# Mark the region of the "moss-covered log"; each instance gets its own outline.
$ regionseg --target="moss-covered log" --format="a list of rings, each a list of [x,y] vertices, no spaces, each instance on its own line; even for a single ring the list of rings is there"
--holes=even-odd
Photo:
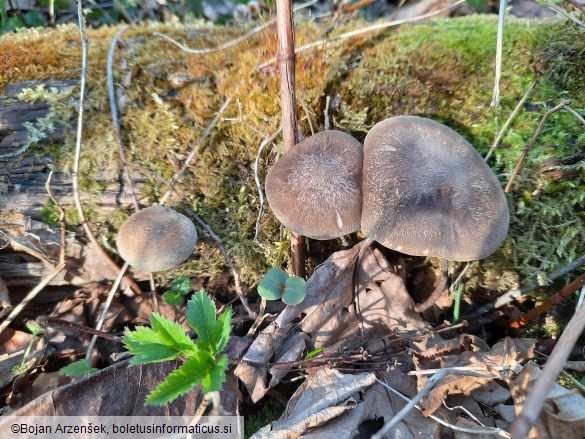
[[[383,118],[400,114],[415,114],[432,118],[453,127],[484,154],[536,74],[539,81],[490,162],[504,183],[544,112],[567,98],[578,113],[585,113],[585,32],[573,23],[557,20],[540,22],[509,19],[506,24],[500,108],[490,107],[494,73],[496,18],[477,16],[439,20],[322,44],[298,55],[297,91],[302,134],[323,129],[326,95],[331,97],[330,115],[334,126],[363,140],[368,129]],[[153,33],[162,32],[192,47],[210,47],[245,32],[203,24],[196,27],[162,25],[134,27],[124,33],[116,55],[115,79],[121,113],[123,142],[131,163],[144,180],[140,193],[143,205],[157,201],[167,189],[159,177],[170,180],[227,97],[233,98],[168,204],[180,209],[191,207],[220,235],[247,283],[257,281],[268,267],[287,260],[287,238],[270,212],[263,215],[258,243],[254,239],[259,202],[253,168],[261,141],[279,128],[278,78],[273,64],[256,71],[258,65],[272,58],[277,50],[274,30],[269,28],[233,48],[205,55],[182,52]],[[560,112],[552,115],[523,167],[509,197],[513,213],[509,238],[501,249],[469,272],[468,287],[504,290],[530,276],[540,276],[585,253],[585,196],[583,154],[585,147],[584,129],[571,114]],[[115,189],[119,175],[119,161],[106,90],[106,55],[116,28],[90,29],[89,90],[87,95],[81,177],[89,216],[95,230],[109,240],[130,211],[129,203],[106,213],[97,208],[106,187]],[[67,26],[49,30],[30,30],[0,37],[0,94],[10,85],[30,80],[78,80],[80,66],[80,45],[77,27]],[[26,147],[12,163],[17,167],[28,160],[49,156],[53,167],[65,175],[71,170],[77,88],[64,90],[33,88],[19,92],[17,102],[46,102],[49,113],[27,127]],[[180,269],[192,274],[224,271],[224,260],[212,241],[204,239],[193,258]],[[299,24],[296,42],[298,46],[365,25],[356,21],[336,26],[304,22]],[[549,180],[538,168],[544,160],[574,158],[561,179]],[[278,138],[260,155],[260,180],[281,149]],[[66,126],[61,136],[51,139],[54,126]],[[3,188],[10,188],[12,177],[9,172],[3,174]],[[42,212],[51,212],[49,203]]]

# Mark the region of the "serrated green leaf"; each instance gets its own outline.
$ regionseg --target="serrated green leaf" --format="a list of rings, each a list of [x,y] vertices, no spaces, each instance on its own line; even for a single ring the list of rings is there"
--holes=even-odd
[[[189,326],[193,329],[200,339],[198,346],[210,352],[214,352],[214,346],[216,342],[215,338],[216,316],[216,308],[215,304],[210,297],[206,294],[204,290],[199,290],[190,300],[187,305],[186,319]]]
[[[167,345],[186,352],[185,355],[188,355],[188,352],[193,351],[194,353],[194,344],[179,324],[168,319],[157,313],[151,313],[150,318],[152,329],[159,335],[161,340],[166,342]]]
[[[151,392],[146,401],[150,405],[163,405],[188,392],[203,380],[210,372],[214,366],[214,362],[210,353],[206,351],[198,351],[195,355],[188,359],[181,367],[170,374],[155,390]]]
[[[191,287],[191,279],[186,276],[177,276],[173,281],[171,285],[171,292],[184,296],[190,293],[192,288]]]
[[[293,306],[303,301],[306,295],[306,283],[304,279],[300,277],[296,276],[291,276],[286,280],[285,285],[284,291],[282,296],[282,300],[285,304]]]
[[[153,312],[150,318],[153,328],[149,328],[144,326],[139,326],[133,331],[126,329],[124,336],[124,343],[128,350],[135,357],[131,360],[131,364],[135,364],[165,361],[175,359],[181,356],[189,356],[193,355],[197,352],[197,348],[194,343],[185,333],[179,325]]]
[[[182,295],[178,293],[176,293],[172,291],[169,291],[163,294],[163,298],[165,302],[171,305],[181,305],[184,301],[184,299]]]
[[[276,300],[280,299],[284,290],[286,280],[288,279],[288,274],[283,270],[279,268],[271,268],[261,280],[257,288],[258,294],[268,300]]]
[[[228,356],[224,354],[218,358],[212,368],[202,380],[203,393],[208,393],[214,391],[220,391],[222,384],[225,380],[225,373],[227,369],[228,365]]]
[[[216,355],[224,349],[228,342],[230,337],[232,326],[231,327],[232,312],[232,308],[228,307],[220,316],[217,321],[213,333],[213,354]]]
[[[87,359],[82,359],[68,365],[60,369],[58,373],[59,375],[64,376],[71,377],[89,375],[100,370],[92,367],[90,361]]]

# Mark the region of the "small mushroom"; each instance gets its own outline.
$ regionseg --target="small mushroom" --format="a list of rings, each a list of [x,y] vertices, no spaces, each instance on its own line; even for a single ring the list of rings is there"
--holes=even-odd
[[[169,208],[161,206],[152,206],[134,213],[120,228],[117,238],[117,247],[122,258],[134,267],[142,271],[149,272],[161,271],[177,266],[186,260],[193,252],[197,239],[197,231],[192,222],[185,216]]]
[[[362,197],[361,185],[362,175],[363,148],[359,142],[351,136],[340,131],[328,130],[311,136],[300,142],[278,160],[268,173],[265,186],[268,203],[279,220],[289,229],[301,235],[320,240],[336,238],[356,231],[360,225]]]
[[[461,261],[476,260],[489,256],[501,245],[506,236],[509,222],[509,212],[505,195],[495,175],[475,149],[462,137],[450,128],[429,119],[415,116],[398,116],[379,122],[368,133],[364,143],[363,200],[361,223],[362,229],[367,236],[387,247],[409,255],[432,256]]]

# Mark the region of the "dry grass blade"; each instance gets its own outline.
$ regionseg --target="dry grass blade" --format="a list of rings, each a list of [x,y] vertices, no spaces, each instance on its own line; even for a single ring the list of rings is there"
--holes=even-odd
[[[500,92],[500,88],[499,86],[500,82],[502,61],[503,39],[505,16],[507,0],[500,0],[499,5],[497,39],[496,49],[495,72],[495,81],[492,99],[491,106],[495,107],[499,107]]]

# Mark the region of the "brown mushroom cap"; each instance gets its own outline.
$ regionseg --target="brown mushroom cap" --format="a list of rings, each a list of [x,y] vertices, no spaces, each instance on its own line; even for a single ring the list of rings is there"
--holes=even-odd
[[[185,216],[169,208],[161,206],[152,206],[135,213],[126,220],[119,230],[117,238],[117,249],[124,260],[134,267],[142,271],[149,272],[161,271],[177,266],[190,257],[197,241],[197,232],[192,222]]]
[[[414,116],[398,116],[379,122],[369,132],[364,143],[363,203],[361,223],[364,234],[385,246],[410,255],[441,257],[450,260],[466,261],[484,258],[493,253],[502,243],[506,236],[509,222],[509,210],[503,190],[495,175],[475,149],[463,138],[453,130],[432,120]]]
[[[289,229],[299,234],[315,239],[330,239],[354,232],[359,228],[360,223],[362,196],[361,188],[363,151],[361,144],[351,136],[339,131],[331,130],[318,133],[301,141],[279,159],[268,173],[265,186],[268,203],[279,220]]]

